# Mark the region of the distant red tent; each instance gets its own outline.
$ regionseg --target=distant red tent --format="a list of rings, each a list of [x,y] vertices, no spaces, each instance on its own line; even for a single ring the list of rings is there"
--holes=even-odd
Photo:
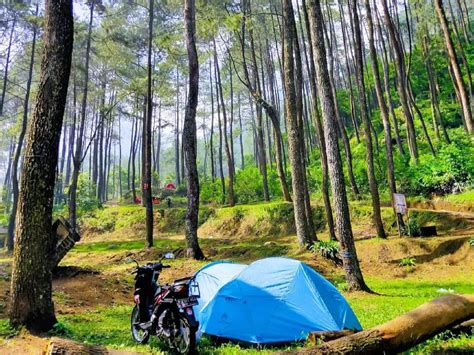
[[[165,189],[170,190],[176,190],[176,188],[175,184],[174,184],[170,182],[170,183],[165,184]]]
[[[140,197],[136,197],[135,199],[135,203],[137,204],[141,204],[142,202],[141,198]]]
[[[155,206],[156,205],[160,204],[160,199],[156,197],[152,197],[152,202]]]

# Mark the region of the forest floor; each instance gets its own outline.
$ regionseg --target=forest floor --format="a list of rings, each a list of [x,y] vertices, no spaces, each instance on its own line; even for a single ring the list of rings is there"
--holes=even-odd
[[[62,262],[53,282],[54,299],[59,325],[52,333],[38,337],[10,330],[6,318],[12,257],[0,253],[0,354],[42,354],[53,335],[84,343],[102,345],[118,354],[149,353],[158,354],[162,352],[162,346],[153,340],[148,346],[137,346],[132,342],[129,329],[129,317],[133,304],[133,278],[130,274],[134,267],[131,258],[143,263],[156,260],[165,252],[178,249],[178,258],[167,262],[173,267],[164,271],[162,275],[163,282],[190,275],[210,261],[223,259],[244,263],[271,256],[287,256],[304,261],[326,277],[341,290],[353,308],[364,328],[375,326],[408,311],[425,302],[447,293],[474,293],[474,248],[469,242],[474,236],[474,213],[470,211],[447,210],[447,205],[440,211],[428,205],[417,205],[412,213],[427,223],[443,223],[444,229],[438,224],[439,236],[426,238],[399,238],[393,230],[389,239],[367,238],[373,233],[364,212],[357,212],[354,220],[357,242],[357,250],[363,272],[368,285],[379,294],[353,293],[344,292],[344,271],[317,254],[299,250],[294,235],[245,236],[235,225],[230,226],[229,211],[219,212],[200,228],[201,247],[209,260],[198,262],[180,256],[179,250],[185,246],[182,233],[156,232],[154,248],[143,249],[143,224],[125,223],[105,231],[85,227],[83,238]],[[418,354],[440,351],[470,352],[474,350],[474,336],[451,337],[449,333],[444,333],[409,351]],[[273,349],[242,348],[231,344],[215,346],[205,339],[199,346],[200,353],[211,354],[270,353]],[[239,207],[239,225],[246,225],[245,208],[258,214],[259,205]],[[114,216],[120,213],[121,205],[105,208]],[[413,258],[413,266],[400,266],[402,259]],[[323,240],[328,236],[322,231],[317,236]],[[231,237],[226,228],[236,235]],[[220,219],[223,225],[217,226]],[[365,211],[365,205],[359,208]]]

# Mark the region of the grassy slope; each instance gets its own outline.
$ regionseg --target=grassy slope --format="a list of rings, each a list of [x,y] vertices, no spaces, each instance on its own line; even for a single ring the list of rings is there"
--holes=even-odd
[[[459,239],[447,237],[418,240],[400,239],[381,240],[374,239],[357,242],[361,264],[369,286],[380,295],[371,295],[360,293],[344,293],[365,329],[379,324],[406,312],[423,303],[442,294],[440,289],[451,290],[457,293],[474,293],[472,281],[472,248],[468,247],[465,237]],[[126,284],[133,285],[129,271],[133,268],[128,258],[133,257],[142,262],[155,259],[163,251],[184,247],[183,237],[170,233],[157,236],[154,249],[147,251],[143,250],[142,223],[135,215],[141,215],[142,209],[133,207],[114,207],[100,212],[95,218],[91,216],[88,221],[93,227],[110,224],[107,218],[120,218],[114,223],[115,227],[104,233],[92,232],[69,254],[64,263],[97,269],[108,278],[118,278]],[[99,305],[81,308],[69,289],[59,291],[56,287],[54,295],[61,325],[57,330],[58,334],[84,342],[107,345],[114,348],[141,351],[149,353],[160,353],[160,345],[155,343],[145,346],[135,346],[131,340],[129,330],[129,316],[132,304],[129,300],[117,302],[111,306]],[[239,262],[250,262],[265,256],[284,255],[305,261],[327,277],[343,291],[344,285],[342,270],[335,268],[326,261],[308,252],[301,252],[297,247],[293,236],[228,237],[201,235],[203,250],[213,259],[227,259]],[[461,349],[474,348],[474,337],[451,338],[440,336],[412,350],[413,353],[425,353],[429,351],[451,348]],[[170,262],[173,268],[163,274],[163,281],[190,274],[205,263],[179,258]],[[257,349],[243,349],[236,345],[225,345],[215,348],[206,340],[199,346],[203,353],[224,354],[256,353]],[[243,221],[250,216],[262,222],[262,216],[266,215],[267,207],[258,204],[239,207],[238,214]],[[235,212],[231,209],[216,210],[211,223],[215,226],[220,221],[227,223],[235,218]],[[353,213],[356,217],[356,227],[362,230],[367,221],[365,208],[361,206]],[[417,260],[417,266],[410,268],[400,268],[397,261],[406,256],[414,256]],[[448,240],[455,239],[456,249],[444,250],[441,246]],[[0,336],[7,336],[10,332],[4,319],[0,324]],[[264,353],[273,349],[264,349]],[[221,226],[224,235],[225,228]]]

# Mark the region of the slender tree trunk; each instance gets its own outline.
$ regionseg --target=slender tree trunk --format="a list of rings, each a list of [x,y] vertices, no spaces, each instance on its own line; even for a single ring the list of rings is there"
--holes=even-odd
[[[408,143],[411,158],[416,162],[418,161],[418,151],[415,128],[412,114],[410,110],[406,70],[403,54],[403,49],[400,43],[399,37],[397,35],[393,21],[388,9],[387,0],[381,0],[383,9],[386,26],[388,30],[391,42],[395,55],[395,66],[397,74],[397,88],[406,122]]]
[[[18,207],[19,193],[18,171],[20,158],[22,152],[23,142],[26,134],[28,118],[29,100],[33,75],[33,69],[34,65],[37,31],[36,25],[34,25],[33,31],[33,35],[28,76],[25,97],[23,103],[23,112],[20,131],[17,144],[16,143],[15,153],[13,158],[11,178],[13,197],[13,202],[9,217],[8,232],[7,249],[10,254],[13,250],[14,245],[15,221]],[[36,17],[38,14],[38,5],[36,5]]]
[[[3,79],[3,83],[2,92],[0,100],[0,116],[4,115],[3,114],[4,101],[5,99],[8,80],[9,66],[10,62],[11,46],[12,48],[13,35],[15,31],[15,28],[17,20],[16,16],[15,16],[12,23],[12,27],[10,33],[7,51],[7,54],[5,60],[5,65]]]
[[[245,17],[242,22],[241,52],[245,79],[244,85],[246,86],[257,106],[257,132],[256,157],[258,160],[263,179],[264,195],[264,200],[269,200],[266,166],[266,156],[260,152],[265,150],[265,145],[263,141],[263,130],[260,131],[261,135],[258,133],[262,123],[262,109],[264,109],[272,122],[275,134],[275,147],[277,172],[279,177],[282,194],[285,201],[291,201],[288,185],[285,174],[284,163],[284,148],[282,135],[280,127],[280,122],[279,115],[274,106],[262,97],[260,82],[258,75],[258,71],[254,67],[254,79],[255,85],[252,84],[246,60],[244,37],[246,29]],[[249,12],[249,6],[246,1],[243,6],[245,13]],[[256,59],[252,53],[252,62],[256,67]],[[252,117],[253,115],[253,107],[251,103]],[[251,36],[251,49],[253,41]],[[266,167],[263,172],[262,166]],[[251,34],[250,29],[248,34]]]
[[[430,101],[432,113],[433,127],[439,141],[440,139],[439,126],[441,128],[445,142],[449,144],[450,142],[449,136],[443,122],[438,100],[436,80],[431,61],[430,57],[430,53],[428,36],[428,32],[422,37],[422,50],[425,66],[428,76],[428,81],[430,93]]]
[[[216,88],[217,104],[217,116],[219,135],[218,159],[219,167],[219,172],[221,184],[222,197],[221,202],[223,204],[225,203],[226,189],[224,173],[223,168],[223,137],[221,117],[221,105],[219,97],[220,97],[219,90],[217,68],[218,64],[214,59],[214,76]]]
[[[72,1],[60,0],[56,1],[46,0],[45,7],[44,46],[41,69],[41,73],[35,107],[26,144],[22,171],[17,223],[17,239],[13,262],[10,311],[10,324],[15,327],[25,326],[31,330],[43,332],[51,329],[56,322],[52,297],[52,260],[54,260],[56,241],[51,235],[52,215],[55,175],[58,158],[58,149],[65,106],[70,72],[73,43],[73,24]]]
[[[320,150],[320,156],[322,171],[322,192],[325,209],[329,235],[331,240],[337,240],[334,227],[334,221],[330,199],[329,190],[329,185],[328,164],[327,157],[324,134],[319,111],[318,106],[316,80],[316,75],[314,63],[314,55],[312,45],[312,34],[310,30],[309,20],[307,8],[305,0],[302,3],[306,29],[309,45],[309,66],[308,70],[309,72],[311,93],[313,97],[314,113],[314,119],[319,148]]]
[[[146,235],[147,247],[149,248],[153,246],[153,214],[152,191],[152,132],[153,110],[152,74],[152,58],[153,22],[154,15],[153,10],[154,0],[149,0],[149,16],[148,51],[148,65],[147,70],[148,74],[147,83],[147,103],[146,118],[143,123],[145,129],[143,138],[145,142],[144,147],[144,159],[143,163],[144,169],[144,173],[142,179],[142,188],[146,211]]]
[[[239,136],[240,151],[241,159],[241,169],[244,170],[245,168],[244,152],[243,141],[243,127],[242,123],[241,106],[241,96],[239,91],[238,96],[238,109],[239,127],[239,131],[240,129]]]
[[[6,211],[8,211],[8,206],[10,203],[10,194],[9,189],[10,191],[11,176],[11,172],[13,156],[15,151],[15,145],[13,136],[10,140],[10,144],[8,152],[8,158],[7,169],[5,175],[2,192],[2,200],[4,203],[6,207]],[[5,247],[8,241],[8,237],[5,241]]]
[[[179,122],[179,72],[177,67],[176,69],[176,112],[175,135],[175,163],[176,185],[180,185],[181,183],[180,168],[180,155]]]
[[[450,63],[453,70],[455,81],[459,92],[461,103],[461,108],[462,110],[466,128],[468,133],[472,135],[474,134],[474,123],[472,115],[472,110],[469,96],[467,92],[465,84],[461,70],[457,60],[457,56],[451,36],[449,27],[442,0],[434,0],[435,8],[444,36],[445,45],[447,50]]]
[[[341,246],[341,253],[349,291],[359,290],[370,291],[364,281],[357,257],[350,219],[349,208],[346,192],[341,158],[339,154],[337,125],[335,121],[335,108],[330,85],[330,81],[326,59],[326,52],[323,37],[323,23],[320,0],[309,0],[308,6],[312,36],[312,42],[315,59],[315,63],[318,82],[318,90],[322,108],[324,123],[324,132],[329,165],[329,171],[333,196],[334,208],[336,217],[335,221],[336,233]]]
[[[213,183],[214,183],[216,176],[215,168],[214,147],[213,141],[214,131],[214,104],[213,85],[214,87],[212,76],[213,67],[212,66],[212,61],[210,58],[209,63],[210,67],[209,68],[210,91],[211,103],[211,116],[210,139],[210,149],[211,171],[211,179]]]
[[[353,18],[352,21],[355,38],[356,77],[359,95],[361,110],[361,114],[364,125],[365,137],[366,155],[367,171],[370,191],[372,200],[373,220],[378,236],[382,238],[386,238],[386,234],[384,228],[381,216],[380,201],[376,177],[375,176],[373,149],[370,119],[367,110],[367,105],[365,93],[366,91],[363,68],[362,39],[356,0],[351,0],[352,14]]]
[[[388,108],[393,122],[396,138],[398,148],[400,155],[404,156],[405,152],[403,146],[400,133],[399,131],[398,120],[394,111],[393,102],[390,89],[390,83],[388,58],[384,40],[378,15],[376,11],[378,34],[382,49],[382,59],[384,79],[384,88],[387,99]],[[376,6],[374,2],[374,9],[376,9]]]
[[[216,68],[217,77],[216,77],[218,88],[219,96],[221,104],[223,121],[223,126],[222,128],[224,141],[224,145],[226,154],[228,170],[228,178],[229,182],[227,191],[228,197],[228,203],[231,207],[235,205],[234,186],[234,163],[231,149],[229,141],[227,125],[227,115],[226,108],[224,100],[221,79],[221,75],[217,55],[217,51],[215,41],[213,42],[214,48],[214,60]]]
[[[396,218],[397,223],[400,234],[404,226],[404,223],[401,215],[396,213],[395,206],[394,195],[397,191],[394,169],[393,152],[391,129],[387,104],[385,100],[382,87],[375,44],[374,27],[371,8],[369,0],[365,0],[365,6],[368,29],[368,39],[370,55],[372,63],[372,69],[377,99],[384,129],[385,146],[386,150],[387,166],[387,179],[390,193],[390,197]]]
[[[195,0],[185,0],[184,9],[186,42],[189,64],[189,90],[186,107],[183,131],[183,140],[185,155],[187,190],[188,203],[187,205],[185,225],[185,234],[187,245],[188,255],[197,260],[202,260],[204,256],[199,246],[197,233],[198,225],[199,199],[199,180],[196,162],[197,152],[196,123],[196,112],[198,101],[199,69],[198,58],[195,41],[195,33],[196,29],[195,18]]]
[[[89,72],[90,53],[91,45],[91,38],[93,17],[94,3],[91,3],[90,8],[87,40],[86,47],[86,53],[84,73],[84,88],[82,100],[79,134],[76,141],[76,147],[73,162],[73,171],[69,188],[69,199],[68,204],[69,216],[69,220],[73,228],[76,228],[77,218],[77,191],[78,181],[81,165],[83,159],[82,154],[82,148],[84,133],[88,96]],[[63,3],[68,1],[62,0]]]
[[[301,144],[302,140],[300,126],[298,121],[297,94],[295,84],[295,72],[294,55],[296,38],[293,8],[291,0],[283,0],[283,36],[284,42],[283,46],[284,60],[284,76],[285,98],[287,129],[292,178],[293,196],[294,216],[298,240],[301,247],[306,247],[310,246],[313,240],[306,216],[305,176],[303,157],[301,151]]]

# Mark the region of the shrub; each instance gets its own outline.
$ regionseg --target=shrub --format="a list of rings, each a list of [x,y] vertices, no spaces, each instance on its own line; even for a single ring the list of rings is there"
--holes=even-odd
[[[407,231],[409,236],[412,237],[416,237],[420,236],[420,226],[418,220],[415,218],[410,218],[406,225]]]
[[[474,247],[474,237],[473,237],[469,239],[468,244],[472,247]]]
[[[337,265],[342,265],[342,261],[339,255],[339,246],[337,242],[329,240],[329,241],[318,240],[311,246],[311,250],[315,253],[319,254],[323,257],[333,262]]]
[[[461,191],[472,186],[474,182],[474,148],[473,143],[456,129],[450,132],[452,140],[452,144],[442,144],[435,158],[430,154],[421,155],[419,159],[419,164],[406,167],[398,160],[396,170],[400,173],[401,190],[412,195],[422,195],[428,197],[435,195],[444,195],[450,193]]]
[[[400,260],[402,261],[399,262],[399,266],[404,267],[412,267],[416,266],[416,259],[413,257],[406,257]]]

